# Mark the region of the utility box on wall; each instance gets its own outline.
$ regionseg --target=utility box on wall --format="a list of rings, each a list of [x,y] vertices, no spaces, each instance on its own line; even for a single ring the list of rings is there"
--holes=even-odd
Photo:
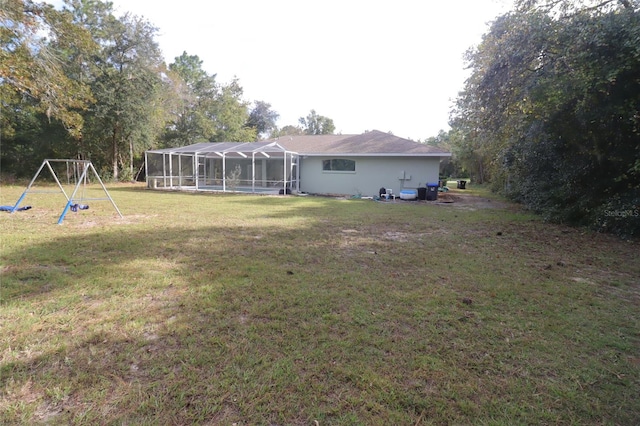
[[[406,172],[405,171],[401,171],[398,176],[398,179],[401,180],[406,181],[411,180],[411,175],[406,174]]]

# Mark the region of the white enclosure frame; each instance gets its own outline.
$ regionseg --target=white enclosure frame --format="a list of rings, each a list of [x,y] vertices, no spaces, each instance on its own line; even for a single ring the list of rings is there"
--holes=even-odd
[[[299,193],[299,153],[287,150],[276,142],[260,142],[240,143],[221,142],[217,143],[202,143],[176,148],[145,151],[145,170],[147,186],[153,189],[189,189],[205,191],[240,192],[263,193],[273,191],[286,194],[294,191]],[[233,164],[242,164],[247,167],[242,173],[245,177],[239,184],[230,177]],[[278,169],[278,176],[274,179],[266,178],[268,163]],[[162,156],[162,166],[149,167],[151,156]],[[215,165],[221,163],[219,170]],[[215,176],[219,171],[221,176]],[[263,176],[258,176],[258,171]]]

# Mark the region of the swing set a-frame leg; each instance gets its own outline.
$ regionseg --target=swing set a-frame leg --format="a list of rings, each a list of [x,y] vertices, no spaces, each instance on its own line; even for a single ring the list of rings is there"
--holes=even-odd
[[[48,160],[45,160],[41,165],[36,173],[30,182],[25,190],[12,208],[11,213],[14,213],[18,208],[20,204],[24,199],[35,181],[45,166],[46,165],[50,167],[48,163]]]
[[[75,187],[65,206],[61,215],[57,223],[61,225],[65,217],[72,205],[79,188],[86,182],[86,175],[88,170],[91,163],[85,162],[81,176],[77,180]]]
[[[65,206],[61,215],[57,223],[58,225],[62,224],[62,223],[72,204],[72,200],[69,200]]]

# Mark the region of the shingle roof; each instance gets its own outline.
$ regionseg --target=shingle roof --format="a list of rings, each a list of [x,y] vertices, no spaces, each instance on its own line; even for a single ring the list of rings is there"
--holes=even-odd
[[[333,155],[337,154],[348,155],[391,155],[400,156],[404,155],[443,156],[451,156],[449,152],[435,147],[406,139],[384,132],[374,130],[358,135],[297,135],[278,137],[277,142],[288,150],[296,152],[302,155]]]
[[[231,142],[201,143],[180,147],[147,151],[151,153],[191,154],[205,155],[209,153],[217,154],[223,152],[233,156],[239,152],[247,153],[256,152],[282,152],[287,151],[310,156],[342,155],[347,156],[433,156],[442,157],[451,156],[450,152],[428,145],[395,136],[391,134],[375,130],[358,135],[299,135],[285,136],[274,140],[258,142]]]

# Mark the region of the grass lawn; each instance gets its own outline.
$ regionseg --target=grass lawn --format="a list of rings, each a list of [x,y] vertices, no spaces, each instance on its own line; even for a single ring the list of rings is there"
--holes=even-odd
[[[539,219],[476,188],[452,191],[455,203],[381,202],[315,197],[204,194],[148,191],[138,184],[109,185],[110,193],[125,217],[120,219],[107,201],[91,202],[89,210],[70,212],[60,226],[56,223],[66,201],[61,194],[32,194],[23,202],[34,207],[26,212],[0,213],[1,242],[0,311],[0,424],[269,425],[620,424],[640,424],[640,245],[593,232],[542,223]],[[14,205],[24,186],[0,186],[0,205]]]

